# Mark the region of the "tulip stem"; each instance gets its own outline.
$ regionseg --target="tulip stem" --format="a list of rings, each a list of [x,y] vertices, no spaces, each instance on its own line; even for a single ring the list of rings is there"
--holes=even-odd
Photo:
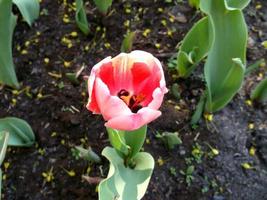
[[[127,156],[124,160],[124,164],[126,168],[128,167],[132,169],[134,169],[136,165],[136,161],[135,163],[134,159],[130,158],[132,157]]]

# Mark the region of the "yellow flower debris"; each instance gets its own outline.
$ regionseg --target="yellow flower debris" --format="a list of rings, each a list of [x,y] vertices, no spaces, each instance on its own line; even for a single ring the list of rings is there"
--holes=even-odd
[[[145,37],[149,36],[148,35],[151,31],[151,29],[145,29],[143,33],[141,34]]]
[[[158,50],[161,46],[161,44],[160,43],[156,43],[155,46]]]
[[[66,68],[70,67],[71,63],[72,62],[64,61],[64,67]]]
[[[69,34],[73,37],[77,37],[78,35],[79,34],[75,31],[74,31]]]
[[[204,116],[205,119],[210,122],[213,121],[213,114],[209,113],[205,113]]]
[[[256,150],[257,149],[253,146],[251,146],[249,150],[249,154],[252,156],[255,156]]]
[[[157,160],[159,166],[162,166],[164,163],[164,161],[160,156]]]
[[[50,59],[46,57],[45,59],[44,57],[44,63],[47,64],[50,62]]]
[[[10,164],[10,162],[4,162],[4,169],[7,170],[9,168]]]
[[[51,137],[56,137],[57,136],[57,132],[52,132],[51,135]]]
[[[248,106],[252,106],[252,101],[248,99],[248,100],[245,101],[245,102]]]
[[[264,48],[267,49],[267,40],[265,41],[264,41],[261,43]]]
[[[251,166],[252,165],[246,162],[244,163],[241,164],[241,165],[244,169],[248,170],[249,169],[253,169],[253,167]]]
[[[254,129],[254,127],[255,127],[253,123],[249,123],[248,126],[249,129]]]
[[[42,175],[43,176],[45,181],[48,182],[48,183],[53,181],[54,179],[53,171],[53,167],[47,172],[43,172]]]

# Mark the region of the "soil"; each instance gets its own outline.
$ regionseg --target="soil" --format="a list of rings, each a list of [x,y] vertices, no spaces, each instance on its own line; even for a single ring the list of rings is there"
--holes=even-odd
[[[128,28],[137,33],[133,48],[151,52],[163,62],[168,88],[179,82],[181,98],[177,99],[170,91],[161,107],[162,116],[149,125],[147,140],[144,149],[153,155],[156,162],[155,169],[144,200],[210,200],[263,200],[267,199],[267,105],[257,103],[249,104],[247,100],[252,89],[267,73],[266,67],[259,68],[247,76],[243,87],[230,104],[215,114],[211,122],[202,119],[197,127],[190,127],[189,122],[204,86],[201,66],[188,80],[175,80],[167,67],[168,61],[177,51],[177,45],[192,26],[202,15],[190,7],[187,2],[150,0],[142,1],[114,1],[111,9],[106,16],[101,15],[95,8],[92,1],[85,3],[91,32],[85,37],[76,27],[72,1],[63,1],[41,0],[41,15],[31,28],[20,18],[14,34],[13,55],[17,73],[21,86],[20,93],[16,95],[10,87],[0,87],[0,117],[13,116],[23,118],[30,123],[36,135],[36,146],[29,148],[9,148],[4,163],[10,163],[9,167],[2,167],[4,172],[2,195],[3,199],[12,200],[74,200],[97,199],[97,185],[89,183],[83,179],[82,175],[105,178],[108,168],[108,162],[103,158],[100,164],[90,163],[82,159],[76,159],[71,150],[75,145],[89,146],[100,155],[103,148],[109,145],[102,117],[94,115],[85,108],[87,97],[86,85],[82,77],[90,74],[90,70],[95,63],[108,56],[116,56],[120,51],[121,41]],[[245,10],[245,15],[249,28],[249,40],[247,56],[249,65],[259,59],[267,57],[267,52],[260,43],[267,39],[267,2],[263,0],[253,1]],[[183,143],[172,150],[165,147],[156,134],[166,132],[178,132]],[[84,66],[78,83],[74,84],[65,75],[79,70]],[[51,182],[47,181],[42,174],[52,170],[54,178]],[[72,47],[68,47],[64,41],[64,37],[71,40]],[[183,174],[190,166],[195,168],[187,176]],[[73,37],[69,34],[74,31],[78,32],[78,37]],[[144,33],[146,29],[152,30],[146,38]],[[64,16],[69,19],[69,24],[63,21]],[[76,173],[71,175],[66,172],[72,170]],[[252,169],[243,168],[247,163]],[[49,62],[45,62],[44,58],[49,58]],[[70,66],[66,65],[65,61],[70,62]],[[212,153],[212,148],[219,153]],[[126,21],[131,21],[128,27]],[[254,148],[256,153],[250,153]]]

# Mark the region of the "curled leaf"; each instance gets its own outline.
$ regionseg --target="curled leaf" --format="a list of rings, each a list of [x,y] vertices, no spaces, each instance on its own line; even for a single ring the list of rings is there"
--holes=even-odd
[[[201,0],[200,5],[200,9],[208,15],[208,19],[210,22],[209,31],[213,36],[213,40],[204,69],[205,77],[207,84],[207,100],[205,108],[205,112],[214,112],[224,107],[233,97],[237,93],[241,86],[244,78],[246,58],[246,49],[248,32],[242,10],[249,2],[249,0],[244,0],[240,1],[234,0]]]
[[[30,27],[35,19],[36,20],[39,16],[40,8],[39,1],[37,0],[12,0],[15,5],[17,6],[26,22],[27,22]]]
[[[197,22],[187,34],[183,40],[178,53],[177,60],[177,69],[180,77],[188,77],[202,59],[207,56],[209,50],[211,45],[213,35],[209,33],[209,22],[208,17],[205,17]]]
[[[102,181],[99,186],[99,200],[107,200],[111,199],[124,200],[137,200],[141,199],[144,195],[148,186],[149,182],[154,166],[154,159],[150,154],[142,152],[137,154],[134,159],[136,165],[134,169],[126,168],[124,164],[124,160],[117,154],[116,150],[110,147],[106,147],[101,154],[104,156],[110,161],[110,167],[109,172],[107,178]]]
[[[8,117],[0,119],[0,131],[4,131],[9,132],[9,136],[8,145],[15,146],[31,146],[35,141],[35,136],[31,128],[27,122],[21,119],[13,117]]]

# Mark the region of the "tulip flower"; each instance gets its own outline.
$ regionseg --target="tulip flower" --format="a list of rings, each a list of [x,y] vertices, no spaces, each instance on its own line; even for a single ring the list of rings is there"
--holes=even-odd
[[[167,91],[163,70],[160,61],[151,54],[144,51],[137,50],[128,54],[122,53],[113,58],[107,57],[92,68],[91,73],[88,80],[89,100],[86,108],[96,114],[102,114],[103,118],[108,122],[104,123],[106,127],[118,130],[125,130],[130,131],[138,129],[159,117],[162,113],[158,110],[162,103],[164,95]]]

